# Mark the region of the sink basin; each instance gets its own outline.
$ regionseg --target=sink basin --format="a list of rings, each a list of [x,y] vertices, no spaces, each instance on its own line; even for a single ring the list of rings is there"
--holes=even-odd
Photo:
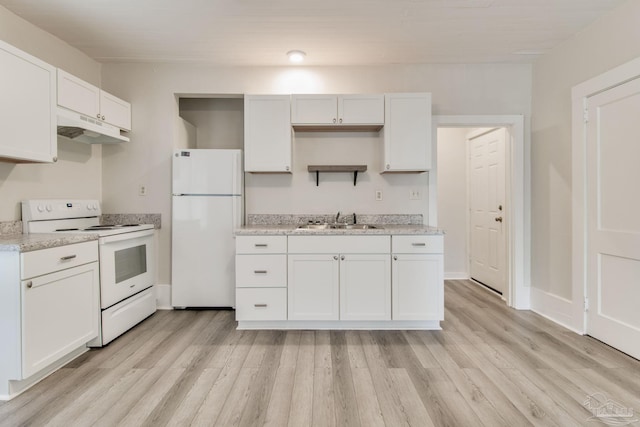
[[[366,224],[332,224],[324,223],[322,224],[304,224],[297,227],[298,230],[315,230],[338,229],[352,229],[356,230],[377,229],[382,229],[382,227]]]

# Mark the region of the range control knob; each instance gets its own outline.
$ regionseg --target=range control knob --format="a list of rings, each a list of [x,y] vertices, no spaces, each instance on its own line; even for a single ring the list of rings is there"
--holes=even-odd
[[[52,212],[53,208],[52,205],[48,204],[47,206],[46,204],[46,211],[48,212]]]
[[[43,205],[38,205],[37,208],[38,212],[44,212],[45,208]]]

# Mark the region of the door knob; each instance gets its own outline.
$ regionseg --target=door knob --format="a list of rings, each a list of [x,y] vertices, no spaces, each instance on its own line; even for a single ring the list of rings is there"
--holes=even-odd
[[[496,217],[495,220],[497,222],[502,222],[503,220],[503,218],[501,217]]]

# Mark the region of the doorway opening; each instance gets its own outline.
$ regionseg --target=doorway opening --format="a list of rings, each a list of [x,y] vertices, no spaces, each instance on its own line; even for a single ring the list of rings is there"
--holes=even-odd
[[[525,218],[525,203],[528,199],[528,179],[524,159],[524,120],[522,116],[434,116],[434,123],[438,170],[430,180],[430,194],[434,194],[433,204],[438,210],[434,213],[437,226],[445,230],[445,279],[473,279],[501,295],[509,306],[519,309],[530,309],[530,291],[525,281],[529,251],[524,242],[529,234],[528,214]]]

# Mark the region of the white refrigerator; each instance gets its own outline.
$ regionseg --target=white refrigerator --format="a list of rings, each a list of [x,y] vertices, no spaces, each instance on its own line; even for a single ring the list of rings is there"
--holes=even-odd
[[[192,307],[235,307],[235,241],[234,230],[242,224],[243,212],[243,190],[241,150],[203,149],[174,150],[173,157],[172,215],[172,306],[177,308]]]

